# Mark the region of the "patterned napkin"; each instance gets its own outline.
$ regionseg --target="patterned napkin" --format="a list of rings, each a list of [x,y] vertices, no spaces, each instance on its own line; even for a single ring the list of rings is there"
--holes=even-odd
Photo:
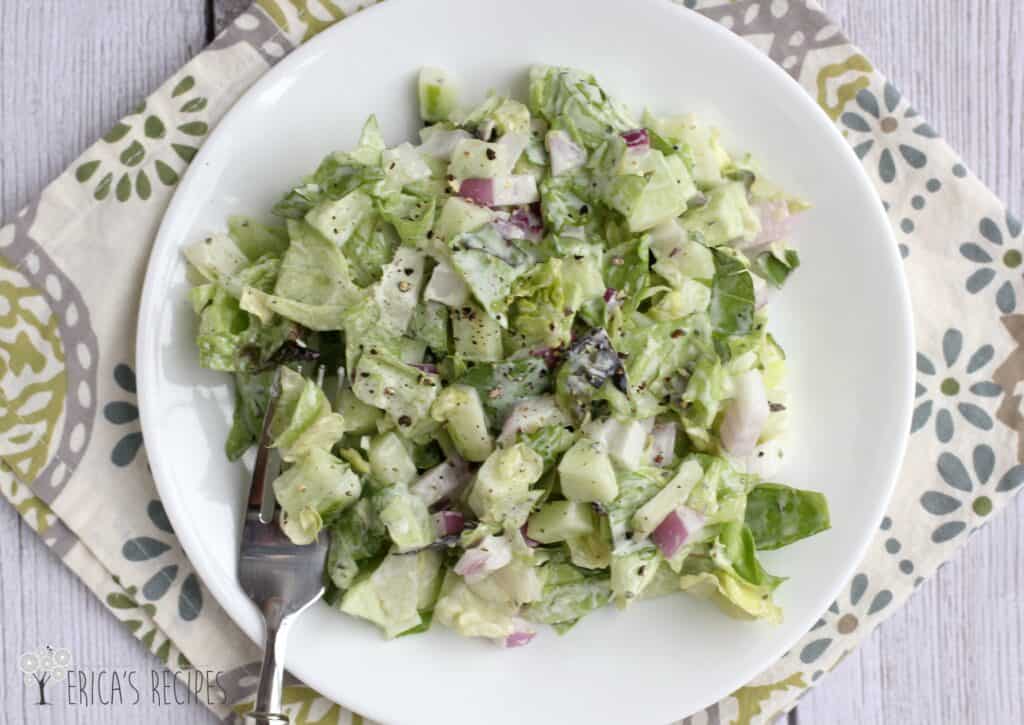
[[[251,706],[259,653],[209,596],[175,539],[147,468],[138,421],[133,360],[136,306],[151,243],[177,181],[211,128],[246,88],[295,47],[359,7],[330,0],[259,0],[212,43],[96,143],[0,233],[0,490],[27,522],[159,659],[171,666],[221,671],[229,704],[212,708],[227,721]],[[801,695],[909,597],[916,586],[967,541],[969,534],[1003,508],[1024,481],[1024,299],[1021,227],[899,93],[811,0],[687,0],[683,4],[730,28],[778,62],[813,96],[850,142],[876,187],[895,230],[916,310],[917,381],[911,440],[900,484],[868,554],[841,595],[801,641],[767,672],[685,723],[764,723],[792,707]],[[363,721],[295,680],[284,690],[288,711],[295,723],[354,723]]]

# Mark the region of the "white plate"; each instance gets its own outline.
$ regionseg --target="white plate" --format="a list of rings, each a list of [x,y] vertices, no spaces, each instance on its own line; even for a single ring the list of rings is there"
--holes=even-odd
[[[259,617],[236,583],[235,565],[247,471],[226,461],[222,451],[232,403],[228,377],[199,369],[180,248],[208,231],[223,229],[227,215],[264,211],[329,151],[354,145],[365,116],[374,111],[390,144],[411,138],[417,126],[413,79],[423,63],[449,68],[460,80],[467,100],[493,87],[523,92],[528,64],[566,64],[593,71],[610,91],[635,107],[664,112],[698,111],[722,127],[727,146],[754,151],[774,178],[814,204],[798,223],[803,266],[773,310],[778,334],[791,362],[793,456],[782,480],[827,492],[833,514],[833,530],[763,558],[769,570],[790,578],[777,592],[787,620],[778,626],[732,620],[708,604],[682,595],[638,604],[625,613],[608,609],[587,618],[564,638],[546,630],[528,647],[507,652],[436,628],[426,635],[386,642],[374,628],[317,604],[301,618],[291,635],[287,656],[289,670],[328,697],[376,720],[406,723],[488,722],[662,723],[690,714],[741,686],[790,648],[832,601],[859,561],[889,499],[905,446],[911,402],[912,330],[901,262],[877,197],[843,139],[802,88],[751,46],[708,20],[668,2],[611,0],[392,0],[346,20],[296,51],[260,80],[221,122],[193,162],[169,207],[152,255],[140,314],[137,355],[143,428],[153,473],[178,537],[210,591],[249,636],[261,640]]]

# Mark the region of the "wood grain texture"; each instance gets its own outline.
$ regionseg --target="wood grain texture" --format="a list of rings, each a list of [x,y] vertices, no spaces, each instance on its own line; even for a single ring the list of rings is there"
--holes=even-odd
[[[206,38],[205,0],[0,0],[0,219],[8,219],[129,110],[204,46]],[[140,687],[147,688],[150,670],[161,667],[68,568],[62,565],[5,501],[0,508],[0,723],[31,725],[109,724],[113,725],[213,723],[217,720],[200,704],[154,707],[145,688],[136,707],[68,707],[62,683],[51,683],[46,690],[55,703],[47,708],[34,705],[33,692],[19,681],[17,665],[19,654],[48,643],[69,648],[78,665],[136,671]]]
[[[27,3],[0,0],[0,128],[0,218],[8,218],[126,111],[200,48],[214,25],[217,32],[248,3],[241,0],[70,0]],[[1024,675],[1019,654],[1024,647],[1023,500],[1019,500],[993,524],[977,534],[963,553],[922,586],[911,601],[801,701],[797,719],[804,725],[822,723],[841,725],[961,723],[967,725],[1024,721],[1021,699]],[[1021,152],[1024,147],[1024,54],[1017,43],[1024,33],[1024,4],[1009,0],[825,0],[826,9],[964,157],[967,164],[1018,212],[1024,210]],[[47,641],[71,647],[78,662],[148,671],[157,664],[77,579],[52,556],[9,506],[0,505],[0,722],[23,723],[212,723],[215,719],[200,706],[161,708],[34,708],[14,675],[18,653]]]

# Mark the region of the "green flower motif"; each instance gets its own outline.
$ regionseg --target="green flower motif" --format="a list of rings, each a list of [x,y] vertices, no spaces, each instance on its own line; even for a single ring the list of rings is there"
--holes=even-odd
[[[903,98],[900,91],[890,83],[886,81],[880,99],[868,88],[861,89],[854,98],[861,112],[849,111],[842,114],[841,121],[853,135],[854,151],[860,159],[865,160],[873,151],[878,153],[878,176],[885,183],[892,183],[897,177],[896,158],[901,158],[912,169],[922,169],[927,163],[927,155],[896,132],[908,127],[910,132],[925,139],[935,138],[937,134],[928,123],[916,121],[918,114]],[[865,139],[857,142],[857,134],[863,135]]]
[[[162,538],[144,535],[129,539],[122,547],[122,556],[127,560],[133,562],[146,562],[156,560],[171,549],[173,544],[169,544]],[[186,621],[191,621],[197,618],[202,610],[203,598],[198,579],[194,573],[189,573],[184,579],[178,597],[178,611],[181,618]],[[177,564],[167,564],[162,567],[143,584],[141,592],[147,601],[154,601],[161,599],[170,589],[177,579],[179,568]],[[160,500],[152,500],[147,507],[147,515],[154,526],[160,531],[173,539],[174,532]]]
[[[103,141],[118,148],[117,162],[113,164],[106,158],[86,161],[75,169],[75,178],[82,184],[93,183],[93,197],[101,202],[112,193],[118,201],[125,202],[134,195],[144,202],[152,196],[154,182],[170,187],[178,183],[180,170],[196,155],[198,143],[209,131],[208,123],[201,117],[208,104],[207,98],[195,94],[195,78],[187,75],[171,89],[169,99],[176,107],[175,116],[169,119],[170,125],[154,113],[147,113],[147,105],[145,101],[119,122],[103,136]]]
[[[854,576],[844,597],[848,600],[848,606],[840,604],[840,600],[835,601],[812,628],[812,632],[820,630],[819,637],[806,644],[798,654],[802,663],[809,665],[819,659],[836,641],[857,631],[867,619],[873,617],[890,605],[893,600],[893,593],[888,589],[882,588],[869,595],[870,583],[869,576],[862,572]]]
[[[134,460],[143,442],[141,431],[136,430],[138,426],[139,410],[135,403],[126,401],[114,401],[107,404],[104,408],[104,416],[111,424],[130,426],[130,430],[118,441],[111,454],[111,460],[116,466],[123,467],[129,466]],[[132,396],[136,395],[136,380],[134,372],[128,365],[121,363],[114,368],[113,376],[116,383],[121,389]]]
[[[925,511],[941,519],[941,523],[933,530],[931,537],[934,543],[946,542],[968,529],[969,524],[973,528],[993,511],[993,502],[986,487],[992,476],[997,459],[992,448],[984,443],[974,447],[971,462],[973,477],[959,457],[951,452],[943,452],[937,462],[938,473],[948,489],[926,491],[921,497],[920,502]],[[995,492],[1002,493],[1014,490],[1024,482],[1024,465],[1015,465],[1004,473],[995,487]]]
[[[983,371],[992,361],[995,352],[991,344],[982,345],[970,355],[964,368],[960,369],[963,335],[959,330],[950,328],[943,336],[942,352],[945,368],[940,372],[931,359],[921,352],[917,353],[917,369],[919,374],[915,396],[921,400],[915,409],[912,418],[911,433],[916,433],[927,424],[935,410],[935,432],[940,442],[947,443],[952,439],[955,429],[953,411],[957,411],[964,421],[982,431],[991,430],[994,424],[991,413],[984,408],[993,407],[1003,388],[991,380],[991,374]]]
[[[1018,301],[1016,288],[1024,278],[1024,272],[1021,234],[1022,226],[1020,221],[1007,211],[1004,225],[989,217],[983,218],[979,225],[979,234],[988,243],[984,245],[974,242],[966,242],[960,246],[961,256],[979,266],[966,280],[966,290],[973,295],[991,287],[996,290],[995,298],[996,304],[1002,314],[1012,314]]]

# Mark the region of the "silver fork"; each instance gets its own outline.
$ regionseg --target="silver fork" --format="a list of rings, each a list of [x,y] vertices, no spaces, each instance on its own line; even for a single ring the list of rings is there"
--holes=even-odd
[[[325,534],[321,534],[315,543],[308,545],[294,545],[280,529],[273,490],[265,484],[276,467],[276,450],[269,448],[270,426],[280,392],[280,370],[274,376],[268,405],[263,421],[241,541],[238,574],[239,581],[246,594],[260,609],[265,623],[265,643],[259,683],[254,710],[246,716],[248,723],[288,723],[288,717],[282,713],[281,703],[284,669],[284,655],[287,631],[294,618],[322,596],[324,591],[323,574],[328,548]]]

